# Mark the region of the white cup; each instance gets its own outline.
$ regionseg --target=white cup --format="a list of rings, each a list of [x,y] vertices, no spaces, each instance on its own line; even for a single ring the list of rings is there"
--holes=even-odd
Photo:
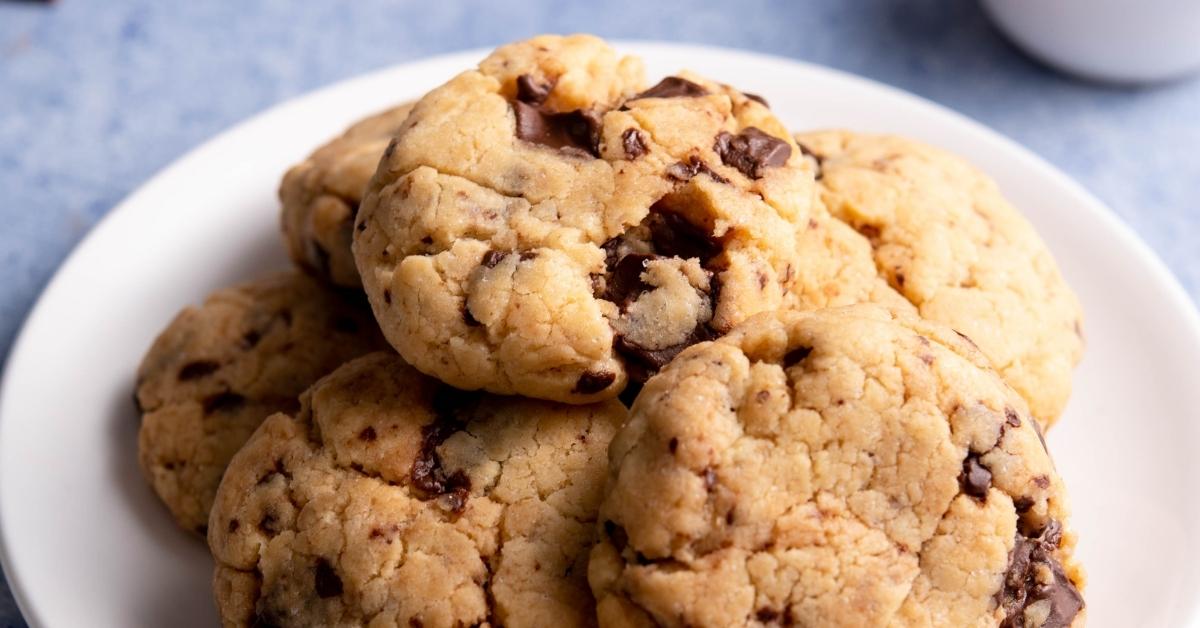
[[[1200,68],[1200,0],[983,0],[984,7],[998,27],[1019,46],[1033,56],[1058,69],[1090,79],[1118,83],[1147,83],[1177,78]]]

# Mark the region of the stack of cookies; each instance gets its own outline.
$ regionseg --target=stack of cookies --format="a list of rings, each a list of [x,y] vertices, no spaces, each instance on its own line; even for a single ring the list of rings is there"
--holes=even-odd
[[[986,177],[954,156],[909,140],[841,131],[791,134],[762,97],[686,72],[648,83],[640,62],[589,36],[545,36],[505,46],[420,99],[361,121],[290,170],[281,183],[284,240],[299,269],[222,290],[178,315],[149,350],[138,374],[141,464],[151,484],[183,528],[206,538],[215,560],[215,599],[225,626],[1081,626],[1085,615],[1066,494],[1041,437],[1063,410],[1082,347],[1079,306],[1035,232]]]

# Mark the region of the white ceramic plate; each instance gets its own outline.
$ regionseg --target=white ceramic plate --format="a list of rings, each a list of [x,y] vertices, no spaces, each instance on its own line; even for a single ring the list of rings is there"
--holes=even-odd
[[[276,184],[286,167],[357,117],[425,92],[484,56],[475,51],[388,69],[339,84],[275,108],[215,138],[166,169],[113,210],[68,259],[44,293],[14,347],[0,397],[0,538],[5,573],[30,624],[50,627],[211,626],[217,621],[210,594],[210,562],[203,544],[178,532],[139,475],[134,454],[137,418],[130,401],[135,369],[144,350],[177,310],[216,288],[286,264],[277,232]],[[712,48],[631,43],[621,48],[644,56],[652,78],[686,67],[768,97],[774,110],[794,128],[837,126],[907,134],[963,154],[990,173],[1043,234],[1085,306],[1088,347],[1068,413],[1048,438],[1072,494],[1082,559],[1091,575],[1086,595],[1092,626],[1178,626],[1195,621],[1200,595],[1198,572],[1200,516],[1200,380],[1200,321],[1186,296],[1154,255],[1100,203],[1052,167],[1013,143],[955,113],[878,84],[794,61]]]

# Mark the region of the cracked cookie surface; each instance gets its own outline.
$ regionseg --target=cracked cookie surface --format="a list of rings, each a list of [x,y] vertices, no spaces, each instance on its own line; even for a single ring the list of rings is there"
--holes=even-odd
[[[209,540],[217,565],[214,589],[225,626],[583,626],[595,624],[594,605],[586,581],[587,556],[595,534],[595,515],[602,493],[608,444],[627,414],[616,400],[590,405],[569,405],[456,390],[423,375],[389,352],[369,355],[343,366],[304,394],[296,418],[279,413],[268,419],[231,463],[213,508]]]
[[[260,423],[270,414],[295,408],[298,395],[319,378],[346,361],[387,346],[362,295],[344,295],[303,274],[290,271],[214,292],[201,306],[185,308],[156,339],[139,367],[135,398],[142,417],[138,440],[140,465],[149,482],[182,528],[204,535],[212,501],[226,464]]]
[[[647,383],[610,448],[609,477],[589,573],[601,626],[1078,626],[1083,624],[1082,573],[1072,557],[1075,538],[1068,530],[1064,488],[1022,399],[1004,384],[970,343],[946,327],[864,305],[805,313],[761,314],[718,341],[693,346]]]
[[[1008,383],[1024,397],[1043,426],[1051,426],[1063,411],[1070,393],[1072,372],[1082,355],[1081,309],[1075,296],[1064,281],[1048,249],[1020,212],[1003,198],[994,182],[962,159],[941,150],[905,138],[835,131],[796,134],[797,141],[818,163],[821,198],[830,212],[870,239],[880,276],[915,305],[924,318],[944,323],[968,335],[992,361]]]
[[[721,335],[753,313],[785,307],[809,308],[891,298],[907,307],[875,274],[867,241],[823,212],[816,202],[813,167],[761,99],[684,72],[646,89],[639,60],[620,56],[597,38],[544,36],[500,48],[477,66],[424,96],[387,150],[368,189],[355,229],[354,250],[366,290],[388,340],[417,368],[455,386],[578,403],[617,396],[630,381],[641,382],[688,345]]]
[[[405,103],[367,117],[353,124],[340,135],[318,148],[303,161],[291,167],[283,176],[278,193],[281,203],[281,226],[289,255],[300,268],[340,286],[359,287],[361,283],[351,249],[353,223],[365,188],[394,132],[398,130],[412,109],[412,103]]]

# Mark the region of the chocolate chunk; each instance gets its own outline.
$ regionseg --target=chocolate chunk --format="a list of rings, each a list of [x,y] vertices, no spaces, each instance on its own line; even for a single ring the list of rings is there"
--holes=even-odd
[[[517,100],[513,104],[516,120],[516,134],[519,139],[561,150],[568,153],[595,157],[599,157],[600,129],[602,125],[600,113],[589,110],[578,110],[562,113],[547,113],[538,108]]]
[[[422,427],[422,440],[420,448],[414,460],[409,474],[411,484],[429,499],[444,497],[444,502],[452,512],[459,513],[465,508],[470,489],[470,481],[462,469],[448,476],[443,467],[437,448],[455,433],[464,428],[464,421],[459,417],[479,400],[480,393],[459,390],[448,386],[442,386],[435,391],[431,404],[435,417],[433,422]]]
[[[665,208],[661,200],[651,207],[651,213],[647,218],[646,224],[650,231],[653,244],[658,254],[665,256],[685,259],[696,258],[700,260],[702,266],[707,265],[710,260],[722,252],[723,248],[721,241],[715,238],[707,229],[696,226],[681,214]]]
[[[982,500],[986,499],[992,481],[992,473],[979,462],[979,455],[971,451],[964,460],[962,471],[959,477],[960,488],[967,495]]]
[[[769,104],[766,99],[759,95],[752,93],[747,92],[743,92],[743,95],[747,98],[761,104],[765,107],[770,108]]]
[[[618,400],[627,408],[631,408],[643,387],[642,382],[632,378],[628,381],[626,386],[618,396]]]
[[[391,293],[389,289],[384,289],[383,294],[383,299],[386,305],[390,305],[392,302],[392,297]]]
[[[639,130],[633,128],[629,128],[622,133],[622,145],[627,159],[634,160],[643,155],[647,152],[644,136]]]
[[[672,179],[681,182],[687,182],[699,174],[706,174],[715,181],[722,183],[730,183],[727,179],[711,169],[706,163],[694,154],[685,161],[676,162],[666,169],[666,175]]]
[[[627,340],[622,336],[618,336],[615,342],[615,347],[626,359],[626,365],[630,379],[639,382],[644,382],[673,360],[683,350],[695,344],[713,339],[716,335],[702,322],[696,326],[684,341],[670,347],[659,349],[648,349]]]
[[[202,405],[205,414],[211,414],[215,412],[230,412],[241,408],[244,404],[246,400],[242,395],[227,391],[210,396],[203,400]]]
[[[748,177],[755,179],[762,178],[765,168],[783,166],[791,156],[791,147],[784,141],[769,135],[755,127],[748,127],[736,136],[723,131],[717,136],[714,149],[720,156],[724,164],[736,168]]]
[[[1053,554],[1061,538],[1061,525],[1052,520],[1037,537],[1028,537],[1018,533],[1001,590],[997,594],[997,601],[1006,616],[1000,626],[1007,628],[1017,628],[1025,625],[1024,611],[1034,603],[1049,602],[1049,611],[1041,625],[1045,628],[1066,628],[1085,605],[1076,587],[1065,574],[1062,566]]]
[[[538,258],[538,251],[521,251],[519,254],[519,261],[527,261]]]
[[[218,362],[207,360],[197,360],[184,365],[179,371],[177,377],[178,381],[188,381],[209,375],[216,371],[219,367]]]
[[[477,327],[482,325],[473,315],[465,303],[462,312],[462,318],[464,323],[468,326],[473,327]]]
[[[645,91],[632,97],[628,100],[635,100],[645,98],[697,97],[707,95],[708,91],[703,86],[683,78],[674,76],[663,78],[659,83]]]
[[[783,359],[783,364],[784,368],[789,368],[797,364],[805,359],[813,352],[811,347],[802,346],[788,352]]]
[[[518,77],[516,81],[517,91],[517,100],[526,103],[533,105],[539,105],[543,103],[552,91],[556,81],[548,82],[539,81],[529,74],[525,74]]]
[[[604,298],[616,304],[623,311],[642,294],[652,287],[642,280],[641,276],[645,269],[645,263],[658,258],[658,256],[643,254],[630,254],[623,257],[617,262],[608,279]]]
[[[1035,505],[1035,501],[1031,498],[1027,497],[1020,497],[1013,500],[1014,508],[1018,514],[1023,514],[1027,512]]]
[[[322,598],[327,598],[339,596],[343,593],[343,584],[335,569],[327,559],[323,558],[318,558],[314,570],[314,587],[318,596]]]
[[[489,268],[493,268],[501,262],[507,255],[507,253],[493,250],[490,250],[484,254],[479,265]]]
[[[368,426],[362,430],[359,434],[358,439],[364,441],[369,442],[373,441],[377,439],[377,433],[373,426]]]
[[[1005,406],[1006,425],[1013,427],[1018,427],[1021,425],[1021,421],[1016,411],[1013,408]]]
[[[572,392],[576,394],[590,395],[601,391],[609,387],[616,380],[616,374],[611,372],[594,372],[588,371],[581,375],[576,384]]]

